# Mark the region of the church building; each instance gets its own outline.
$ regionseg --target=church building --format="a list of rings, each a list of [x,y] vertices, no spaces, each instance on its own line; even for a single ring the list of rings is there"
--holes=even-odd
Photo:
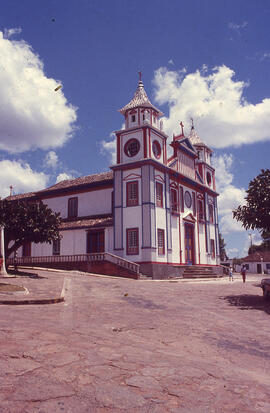
[[[60,230],[62,239],[52,244],[27,244],[19,250],[17,261],[22,264],[56,266],[65,263],[65,268],[87,269],[91,272],[99,272],[104,274],[125,275],[125,271],[145,274],[154,278],[180,277],[191,268],[200,270],[207,269],[219,274],[219,247],[217,201],[217,194],[215,186],[215,171],[211,164],[212,151],[200,138],[196,132],[193,123],[189,135],[185,137],[182,122],[180,124],[180,133],[167,142],[169,138],[163,131],[162,112],[150,102],[140,78],[134,97],[120,111],[126,121],[124,129],[116,131],[116,163],[110,167],[111,171],[63,181],[43,190],[33,193],[9,196],[8,200],[23,199],[31,202],[41,200],[53,210],[61,213],[62,221]],[[167,144],[171,146],[171,157],[167,156]],[[99,267],[95,265],[99,261]]]

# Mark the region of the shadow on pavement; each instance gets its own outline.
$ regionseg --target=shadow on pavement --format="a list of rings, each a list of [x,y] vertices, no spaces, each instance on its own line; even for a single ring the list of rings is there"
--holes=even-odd
[[[244,294],[240,295],[232,295],[221,297],[219,298],[226,301],[232,306],[238,307],[241,310],[258,310],[266,312],[268,314],[270,314],[270,301],[265,300],[262,296],[258,295]]]
[[[31,273],[20,271],[12,270],[8,270],[8,274],[15,275],[17,277],[18,275],[18,277],[22,276],[23,277],[27,277],[37,279],[42,279],[47,277],[41,276],[35,273]]]

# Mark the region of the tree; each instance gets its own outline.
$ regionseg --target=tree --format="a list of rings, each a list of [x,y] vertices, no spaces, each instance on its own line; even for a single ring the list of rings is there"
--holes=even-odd
[[[219,239],[220,255],[220,260],[222,261],[226,261],[228,259],[225,248],[226,244],[223,238],[221,233],[219,233]]]
[[[21,246],[23,246],[26,242],[43,243],[49,243],[60,238],[59,231],[59,226],[61,221],[60,217],[60,213],[54,213],[53,211],[40,201],[31,203],[20,200],[6,201],[8,200],[0,200],[0,225],[4,226],[5,230],[5,255],[6,259]]]
[[[262,170],[260,174],[249,183],[249,187],[247,191],[246,201],[246,205],[240,206],[233,212],[233,217],[238,221],[242,221],[242,226],[246,229],[257,229],[262,235],[270,232],[270,169]]]

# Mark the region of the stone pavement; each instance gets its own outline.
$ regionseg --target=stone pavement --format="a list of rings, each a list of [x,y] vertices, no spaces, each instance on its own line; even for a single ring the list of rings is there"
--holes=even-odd
[[[40,279],[7,280],[11,283],[19,282],[29,288],[36,283],[37,292],[43,288],[58,294],[65,291],[65,302],[48,305],[0,305],[0,413],[84,413],[88,412],[175,413],[253,413],[270,411],[270,382],[269,371],[270,363],[269,324],[270,304],[263,300],[261,290],[258,286],[261,277],[248,275],[247,283],[243,284],[238,275],[233,283],[227,279],[198,282],[134,280],[39,271]]]

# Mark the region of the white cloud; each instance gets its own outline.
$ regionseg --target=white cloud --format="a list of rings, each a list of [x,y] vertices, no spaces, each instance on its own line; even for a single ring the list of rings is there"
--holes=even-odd
[[[169,104],[169,116],[164,118],[164,129],[169,136],[180,131],[175,126],[182,120],[185,125],[189,125],[191,116],[195,121],[195,127],[200,131],[200,135],[203,141],[213,148],[222,148],[270,140],[270,99],[267,98],[256,104],[249,103],[244,97],[244,90],[248,85],[243,81],[234,80],[234,71],[225,65],[214,68],[209,75],[205,67],[193,73],[186,74],[182,71],[175,71],[162,67],[155,71],[154,79],[155,91],[155,100],[160,104]]]
[[[15,41],[4,37],[2,32],[0,32],[0,50],[1,54],[0,69],[0,103],[1,107],[0,116],[0,150],[4,150],[12,153],[17,153],[37,148],[46,149],[60,147],[73,136],[73,125],[76,120],[76,109],[67,102],[62,90],[54,91],[60,82],[46,76],[44,72],[43,64],[38,55],[33,52],[30,45],[23,41]],[[16,32],[17,29],[9,29],[9,37]]]
[[[173,59],[171,59],[167,62],[169,63],[167,64],[174,65],[174,63]]]
[[[20,27],[16,28],[13,28],[9,29],[5,28],[4,31],[4,38],[7,39],[11,38],[12,36],[20,34],[22,32],[22,28]]]
[[[232,210],[237,208],[240,204],[243,205],[245,201],[246,191],[242,188],[237,188],[232,184],[233,180],[233,175],[231,171],[233,163],[233,156],[225,154],[217,157],[213,157],[213,166],[216,171],[216,180],[217,190],[220,194],[218,198],[219,224],[221,234],[227,234],[230,232],[241,232],[245,231],[240,222],[236,221],[233,217]]]
[[[53,168],[53,169],[57,167],[58,163],[58,155],[53,151],[49,151],[46,155],[44,162],[45,166],[49,168]]]
[[[115,164],[116,162],[116,138],[114,132],[111,132],[110,135],[110,140],[102,140],[100,144],[100,150],[101,154],[105,155],[110,160],[108,161],[112,164]],[[125,128],[125,124],[122,124],[121,130]]]
[[[242,23],[238,24],[233,22],[229,22],[228,26],[229,28],[230,29],[236,31],[240,34],[240,30],[246,27],[247,27],[248,23],[249,22],[245,21]]]
[[[75,178],[72,174],[68,174],[65,172],[58,174],[57,178],[56,179],[56,183],[66,180],[74,179]]]
[[[47,185],[49,177],[46,174],[37,172],[32,170],[30,166],[22,161],[18,161],[2,160],[0,163],[0,197],[7,197],[10,193],[10,186],[12,186],[14,194],[36,191],[42,189]]]

